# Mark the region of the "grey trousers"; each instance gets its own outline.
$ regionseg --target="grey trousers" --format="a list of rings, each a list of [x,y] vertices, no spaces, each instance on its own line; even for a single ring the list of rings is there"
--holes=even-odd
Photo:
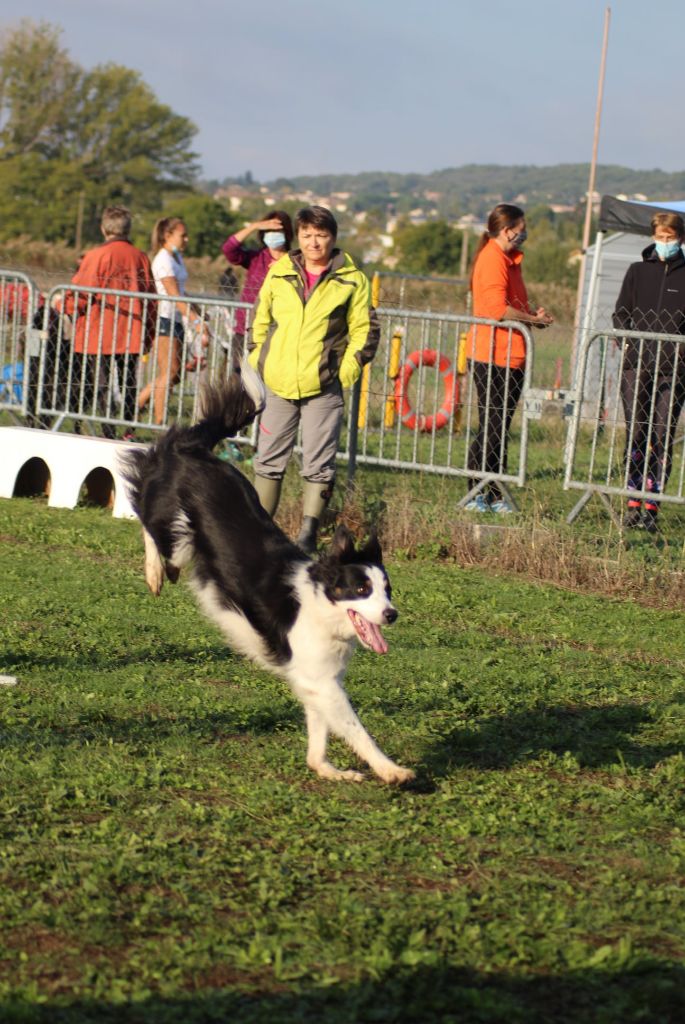
[[[276,395],[267,388],[266,404],[261,416],[258,433],[256,454],[253,463],[256,475],[273,479],[282,479],[296,441],[298,427],[301,422],[302,429],[302,477],[313,482],[330,482],[335,476],[335,460],[343,418],[344,402],[340,382],[335,382],[320,394],[309,398],[294,400],[285,399]]]

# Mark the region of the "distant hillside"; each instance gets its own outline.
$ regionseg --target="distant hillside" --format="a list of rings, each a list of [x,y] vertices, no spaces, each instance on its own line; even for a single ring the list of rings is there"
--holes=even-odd
[[[265,183],[272,191],[301,193],[311,190],[314,194],[351,193],[352,206],[364,208],[393,199],[401,210],[416,199],[427,199],[426,192],[436,194],[434,201],[443,213],[468,212],[483,214],[496,202],[518,199],[529,207],[538,203],[576,205],[586,193],[589,171],[589,164],[563,164],[545,167],[485,165],[473,164],[436,171],[428,174],[383,172],[372,172],[281,178]],[[649,198],[675,199],[685,197],[685,171],[669,173],[658,170],[636,170],[618,166],[602,165],[597,168],[596,189],[601,193],[634,195],[642,194]],[[231,179],[224,184],[236,183],[245,184],[245,179]]]

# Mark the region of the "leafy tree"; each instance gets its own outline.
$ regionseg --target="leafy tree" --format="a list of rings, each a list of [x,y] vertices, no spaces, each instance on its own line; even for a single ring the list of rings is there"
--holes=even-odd
[[[60,44],[60,30],[49,25],[24,21],[6,31],[0,40],[0,238],[22,233],[50,241],[60,239],[74,241],[78,205],[84,205],[84,243],[99,241],[99,217],[104,206],[117,201],[131,206],[134,212],[158,208],[165,193],[171,189],[190,188],[197,170],[195,154],[189,148],[196,126],[159,101],[137,72],[111,63],[86,71],[74,63]]]
[[[48,158],[60,155],[63,138],[70,128],[71,114],[79,84],[80,71],[59,44],[60,30],[43,22],[37,25],[25,19],[16,28],[5,31],[0,38],[0,138],[3,161],[31,153]]]
[[[404,225],[399,227],[395,235],[394,255],[398,257],[397,269],[410,273],[427,275],[436,274],[454,276],[458,274],[462,243],[461,234],[453,229],[444,221],[437,221],[422,225]]]

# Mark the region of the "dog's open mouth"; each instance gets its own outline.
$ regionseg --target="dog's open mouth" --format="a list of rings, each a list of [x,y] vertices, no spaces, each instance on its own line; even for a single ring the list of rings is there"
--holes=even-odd
[[[388,650],[388,645],[379,627],[365,618],[358,612],[352,609],[348,609],[348,613],[357,634],[362,644],[368,649],[380,654],[385,654]]]

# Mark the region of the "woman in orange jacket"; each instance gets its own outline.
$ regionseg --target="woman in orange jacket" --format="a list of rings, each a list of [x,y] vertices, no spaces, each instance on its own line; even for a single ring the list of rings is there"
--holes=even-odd
[[[523,335],[509,328],[500,328],[487,324],[478,324],[473,327],[470,356],[477,395],[479,417],[478,428],[469,449],[468,468],[483,473],[507,473],[507,453],[510,425],[523,387],[526,349]],[[476,252],[471,280],[473,316],[491,320],[517,321],[538,327],[546,327],[554,320],[543,308],[531,309],[521,271],[522,247],[527,236],[524,210],[510,204],[499,204],[490,213],[485,231]],[[465,506],[470,511],[510,513],[512,509],[493,480],[484,492],[480,492]],[[478,477],[469,481],[471,489],[478,485]]]

